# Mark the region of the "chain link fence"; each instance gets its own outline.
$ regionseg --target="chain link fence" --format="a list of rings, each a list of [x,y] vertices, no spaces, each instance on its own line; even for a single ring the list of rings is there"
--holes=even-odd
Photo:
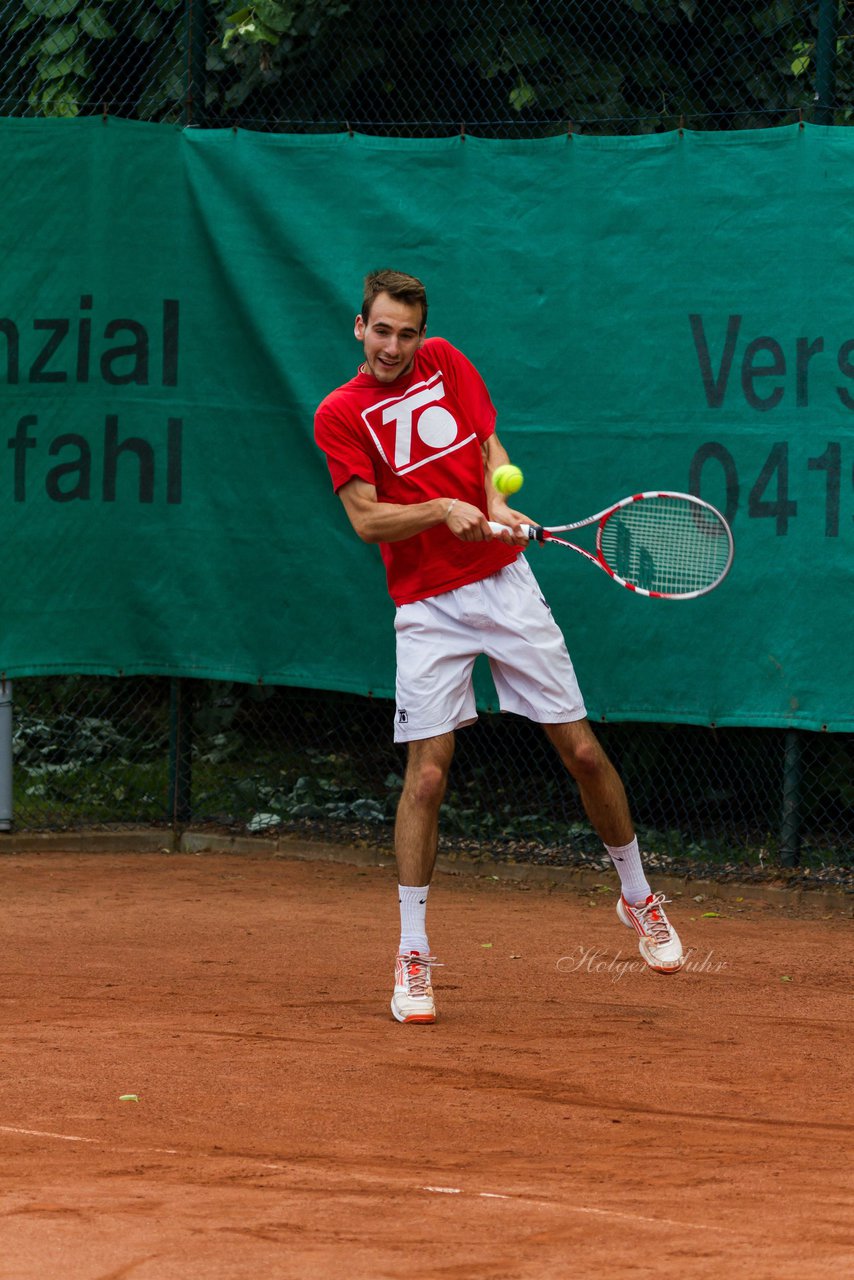
[[[390,846],[405,757],[392,741],[393,703],[330,692],[152,678],[118,679],[67,677],[14,682],[14,826],[42,830],[146,824],[180,829],[208,825],[222,831],[265,835],[294,832],[326,839],[364,840]],[[826,880],[854,879],[854,735],[661,725],[599,724],[596,730],[624,777],[649,865],[684,873],[763,875],[783,865]],[[479,857],[604,867],[602,846],[586,820],[575,789],[540,730],[518,718],[485,713],[478,725],[460,733],[442,820],[443,845]]]
[[[692,129],[763,127],[803,120],[845,124],[854,109],[854,14],[849,0],[775,0],[757,4],[742,0],[559,0],[412,4],[409,0],[264,0],[243,6],[233,0],[0,0],[0,114],[48,116],[107,114],[144,120],[289,131],[356,131],[409,136],[442,136],[462,130],[489,137],[531,137],[571,130],[611,133],[660,131],[683,125]]]
[[[846,124],[854,111],[854,6],[845,0],[749,2],[745,0],[640,0],[414,4],[353,0],[150,0],[0,0],[0,115],[58,118],[100,114],[197,127],[236,127],[291,132],[355,131],[405,136],[539,137],[566,131],[610,133],[765,127],[798,121]],[[330,693],[161,680],[69,678],[16,681],[14,721],[14,826],[40,829],[160,823],[175,829],[194,823],[247,832],[292,831],[389,843],[404,759],[391,742],[391,704]],[[600,725],[600,735],[623,773],[651,865],[761,873],[780,864],[830,878],[850,877],[854,836],[854,743],[850,735],[634,725]],[[460,735],[443,822],[444,840],[481,856],[598,864],[602,853],[570,785],[537,730],[512,719],[486,715],[477,728]]]

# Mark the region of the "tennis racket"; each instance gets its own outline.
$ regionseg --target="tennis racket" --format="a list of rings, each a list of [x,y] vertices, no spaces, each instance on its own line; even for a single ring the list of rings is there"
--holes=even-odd
[[[657,491],[635,494],[586,519],[559,526],[524,526],[528,539],[570,547],[606,572],[615,582],[640,595],[668,599],[685,600],[704,595],[720,585],[731,568],[734,552],[733,534],[726,520],[716,508],[699,498],[682,493]],[[588,550],[558,535],[596,524],[595,551]],[[490,522],[493,532],[502,533],[508,526]]]

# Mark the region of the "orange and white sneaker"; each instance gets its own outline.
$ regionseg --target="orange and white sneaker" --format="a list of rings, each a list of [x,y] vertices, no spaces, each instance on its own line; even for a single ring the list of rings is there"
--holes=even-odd
[[[664,904],[667,900],[663,893],[649,895],[646,901],[631,906],[621,894],[616,907],[618,917],[622,923],[636,931],[640,953],[650,968],[659,973],[677,972],[684,963],[683,949],[677,933],[670,923],[664,910]]]
[[[433,1023],[436,1019],[435,1003],[431,982],[431,967],[439,963],[434,956],[421,954],[416,950],[406,953],[399,953],[396,958],[394,991],[391,1003],[391,1011],[397,1021],[403,1023]]]

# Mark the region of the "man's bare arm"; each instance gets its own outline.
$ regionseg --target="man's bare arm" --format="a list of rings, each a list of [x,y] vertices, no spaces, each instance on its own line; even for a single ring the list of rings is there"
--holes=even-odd
[[[354,529],[362,540],[369,543],[401,541],[445,522],[453,534],[464,541],[488,540],[493,536],[486,519],[479,509],[452,496],[432,499],[416,504],[396,504],[378,501],[376,487],[356,477],[337,491]]]

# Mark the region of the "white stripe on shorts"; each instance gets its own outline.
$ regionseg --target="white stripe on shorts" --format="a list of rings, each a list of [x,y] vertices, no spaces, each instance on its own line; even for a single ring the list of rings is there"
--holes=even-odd
[[[408,742],[437,736],[475,722],[477,714],[471,676],[476,657],[482,653],[488,657],[502,712],[514,712],[542,724],[567,723],[585,718],[586,710],[561,630],[556,624],[525,557],[520,555],[515,562],[483,580],[396,609],[397,664],[395,742]]]

